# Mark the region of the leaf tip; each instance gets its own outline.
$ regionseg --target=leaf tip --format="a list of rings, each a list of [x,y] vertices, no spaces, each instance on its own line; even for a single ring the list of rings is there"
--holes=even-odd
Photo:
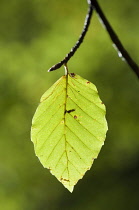
[[[74,189],[74,186],[65,186],[64,184],[65,188],[67,188],[70,193],[72,193]]]

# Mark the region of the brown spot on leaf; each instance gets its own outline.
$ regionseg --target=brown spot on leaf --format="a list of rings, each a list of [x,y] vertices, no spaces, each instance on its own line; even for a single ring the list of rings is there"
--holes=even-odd
[[[63,181],[69,182],[69,180],[61,177],[60,180]]]
[[[66,110],[65,113],[70,113],[76,110],[74,109],[70,109],[72,110]]]
[[[69,74],[71,77],[75,77],[75,73],[71,73]]]
[[[64,119],[62,119],[61,124],[64,124]]]
[[[74,115],[74,119],[77,119],[77,115]]]
[[[90,81],[85,82],[88,84],[90,84]]]

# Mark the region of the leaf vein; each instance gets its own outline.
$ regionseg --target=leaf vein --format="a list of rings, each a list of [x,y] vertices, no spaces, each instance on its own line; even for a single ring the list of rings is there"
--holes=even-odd
[[[78,150],[74,150],[76,149],[68,142],[67,142],[69,145],[79,157],[86,166],[86,163],[82,157],[81,157],[77,151]]]
[[[55,165],[55,170],[56,168],[57,167],[60,160],[64,154],[65,153],[65,149],[59,158],[56,164]]]
[[[102,141],[98,139],[94,134],[89,131],[91,130],[89,130],[82,124],[77,120],[75,121],[83,128],[87,131],[93,136],[94,136],[94,139],[95,137],[98,141]],[[70,116],[72,117],[71,113]]]
[[[55,90],[60,83],[60,81],[58,82],[57,80],[57,83],[54,88],[48,96],[41,101],[42,102],[49,98],[49,96],[53,94]]]
[[[83,142],[81,138],[80,139],[78,135],[77,137],[77,134],[66,125],[66,126],[78,139],[86,148],[92,152],[92,150]]]
[[[48,160],[51,156],[53,152],[59,143],[63,136],[63,133],[62,135],[58,141],[57,142],[55,146],[54,146],[46,159],[47,162]]]
[[[101,109],[101,111],[104,111],[102,108],[97,105],[92,101],[87,98],[79,92],[73,88],[70,84],[68,84],[72,90],[79,94],[80,95],[88,101],[94,104],[97,108]]]
[[[49,123],[49,119],[38,132],[37,135],[38,136],[40,132],[45,128],[43,127],[47,127],[45,126]],[[59,109],[60,108],[64,105],[63,104],[59,106],[59,107],[51,117],[51,118],[56,114]],[[53,131],[53,130],[52,129],[52,131]]]
[[[60,123],[58,123],[49,135],[42,145],[41,144],[40,151],[46,142],[50,137],[53,133]]]
[[[95,119],[84,110],[71,98],[69,99],[73,101],[73,103],[75,103],[78,107],[78,108],[82,110],[82,112],[83,112],[95,121],[101,125],[104,125],[101,123],[96,119]]]
[[[59,95],[55,97],[55,98],[52,102],[46,109],[46,110],[41,113],[37,118],[37,120],[46,112],[50,109],[48,108],[51,107],[51,106],[54,102],[57,98],[58,100],[58,97],[65,91],[61,91]],[[40,105],[42,103],[41,101]],[[61,107],[63,105],[62,103]]]
[[[83,86],[83,84],[78,81],[80,80],[72,78],[75,80],[71,80],[71,84],[72,82],[73,86],[76,86],[76,84],[75,85],[73,81],[75,81],[75,84],[76,82],[80,84],[79,85]],[[94,91],[96,94],[97,92],[98,91],[93,89],[89,86],[85,86],[84,84],[84,86],[92,91]],[[92,84],[94,83],[89,82]],[[87,79],[86,82],[88,82]],[[95,86],[95,85],[94,84],[94,86]]]
[[[72,166],[73,164],[73,166],[76,170],[81,176],[82,178],[83,175],[81,173],[74,164],[70,161],[69,162]]]

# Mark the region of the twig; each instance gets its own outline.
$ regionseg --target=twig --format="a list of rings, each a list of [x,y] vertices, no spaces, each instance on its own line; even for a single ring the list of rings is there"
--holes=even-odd
[[[80,36],[78,40],[74,46],[66,56],[63,60],[51,67],[48,71],[48,72],[53,71],[59,68],[63,65],[67,64],[67,63],[77,50],[80,46],[83,41],[86,34],[88,30],[90,23],[93,11],[93,9],[95,9],[100,18],[104,25],[114,45],[118,51],[119,57],[120,57],[128,63],[128,64],[135,73],[139,79],[139,67],[131,57],[122,44],[117,35],[111,26],[103,12],[98,3],[97,0],[87,0],[89,7],[88,12],[86,16],[84,26]]]
[[[104,14],[97,1],[98,0],[90,0],[91,2],[92,7],[95,9],[103,23],[106,28],[107,31],[111,39],[116,47],[121,58],[126,61],[133,71],[134,71],[138,78],[139,78],[139,67],[134,61],[124,47],[116,34],[112,28],[110,24]]]
[[[78,40],[74,46],[62,61],[61,61],[55,65],[51,67],[48,71],[48,72],[53,71],[59,68],[63,65],[67,63],[77,50],[80,46],[83,41],[86,34],[88,30],[89,24],[90,26],[90,21],[92,16],[93,8],[91,4],[91,2],[92,1],[88,0],[89,7],[88,12],[86,16],[84,26],[80,36]]]

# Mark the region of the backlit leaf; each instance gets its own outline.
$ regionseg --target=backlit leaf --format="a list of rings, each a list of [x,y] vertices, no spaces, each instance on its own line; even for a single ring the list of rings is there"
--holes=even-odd
[[[107,123],[105,117],[105,107],[98,95],[95,85],[79,76],[72,73],[62,77],[45,92],[41,99],[40,104],[37,109],[32,122],[31,138],[34,144],[35,152],[40,161],[44,167],[50,169],[51,173],[72,193],[74,186],[83,176],[87,170],[89,170],[95,158],[97,158],[99,152],[104,142],[107,129]]]

